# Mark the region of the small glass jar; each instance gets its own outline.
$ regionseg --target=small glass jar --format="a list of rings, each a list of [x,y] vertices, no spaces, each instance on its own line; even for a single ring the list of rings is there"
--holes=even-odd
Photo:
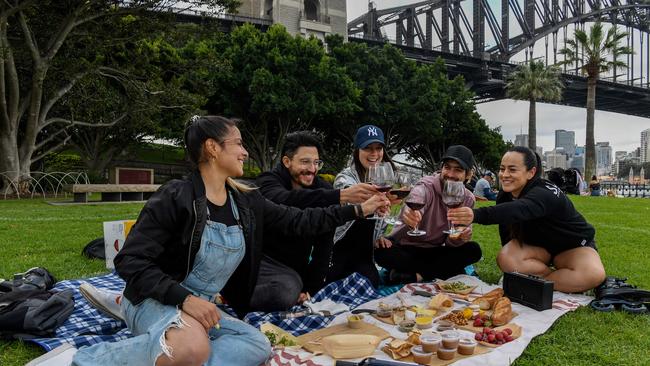
[[[442,332],[442,347],[445,348],[449,349],[453,349],[455,350],[458,346],[460,338],[459,333],[455,331],[449,330],[447,331]]]
[[[458,346],[457,352],[462,355],[473,355],[477,344],[476,340],[468,338],[464,338],[459,341]]]
[[[432,327],[433,322],[433,318],[431,315],[418,313],[417,312],[415,320],[416,324],[419,329],[427,329]]]
[[[413,320],[404,320],[399,323],[398,328],[401,332],[403,332],[407,333],[413,330],[415,326],[415,321]]]
[[[441,345],[442,337],[438,334],[432,333],[434,334],[424,334],[420,336],[420,342],[424,351],[433,353],[437,351],[437,350]]]
[[[379,303],[379,304],[376,311],[376,315],[379,317],[386,318],[391,316],[392,314],[392,308],[390,305],[383,303]]]
[[[442,347],[437,349],[437,357],[442,360],[451,360],[455,357],[456,349],[451,348],[444,348]]]
[[[413,361],[417,363],[417,364],[426,365],[430,364],[433,354],[432,352],[427,352],[421,347],[422,346],[412,347],[411,352],[413,357]]]

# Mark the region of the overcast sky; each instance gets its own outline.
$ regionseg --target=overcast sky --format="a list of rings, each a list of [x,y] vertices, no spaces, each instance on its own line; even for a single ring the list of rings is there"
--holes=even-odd
[[[586,109],[546,104],[537,104],[537,144],[543,147],[545,152],[554,148],[554,131],[557,129],[574,130],[576,134],[576,144],[584,145],[585,137]],[[608,112],[596,111],[595,121],[595,141],[609,141],[613,151],[623,150],[630,151],[640,146],[640,131],[650,128],[650,119],[631,116]],[[528,119],[528,101],[501,100],[477,105],[477,110],[491,127],[501,127],[502,134],[506,140],[514,140],[516,134],[527,133]],[[368,0],[347,0],[347,6],[348,20],[351,20],[367,12]],[[380,9],[412,3],[419,0],[375,0],[378,9]]]

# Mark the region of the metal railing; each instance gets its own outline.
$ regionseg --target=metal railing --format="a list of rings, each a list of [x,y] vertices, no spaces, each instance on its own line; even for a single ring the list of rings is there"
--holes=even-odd
[[[3,183],[0,187],[4,187],[2,194],[4,199],[13,198],[33,198],[40,195],[44,198],[49,195],[51,197],[56,198],[60,195],[67,196],[67,192],[63,192],[66,185],[77,184],[89,184],[90,182],[86,172],[49,172],[33,171],[28,178],[21,177],[17,179],[10,178],[17,172],[10,171],[0,172],[0,182]],[[25,184],[27,185],[26,189],[22,189]]]
[[[605,195],[609,192],[612,192],[615,196],[620,197],[629,197],[646,198],[650,198],[650,184],[635,184],[615,182],[601,182],[600,185],[602,194]],[[604,189],[607,192],[603,192]]]

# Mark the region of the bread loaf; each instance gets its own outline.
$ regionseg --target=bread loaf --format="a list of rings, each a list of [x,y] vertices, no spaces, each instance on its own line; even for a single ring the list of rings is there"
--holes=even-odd
[[[479,305],[481,310],[488,310],[492,308],[499,298],[503,297],[504,293],[503,288],[497,288],[472,301],[473,304]]]
[[[511,302],[508,297],[502,297],[497,300],[494,306],[494,310],[491,318],[493,325],[498,326],[505,325],[511,320],[512,316],[512,307]]]

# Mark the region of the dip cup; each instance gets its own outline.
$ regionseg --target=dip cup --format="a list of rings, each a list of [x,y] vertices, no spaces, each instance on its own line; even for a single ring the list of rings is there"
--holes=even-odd
[[[477,344],[476,340],[467,338],[464,338],[459,341],[458,346],[457,352],[462,355],[472,355],[474,352]]]
[[[442,360],[451,360],[455,357],[456,349],[444,348],[438,348],[437,353],[437,357]]]
[[[448,349],[453,349],[455,350],[458,346],[460,337],[458,332],[452,330],[449,330],[442,332],[442,347]]]
[[[420,346],[416,346],[411,349],[411,352],[413,357],[413,361],[419,364],[423,365],[427,365],[431,362],[433,353],[424,351],[422,347]]]
[[[442,338],[439,334],[424,334],[420,336],[420,342],[422,347],[425,352],[430,352],[434,353],[441,346]]]
[[[453,323],[449,321],[444,320],[440,320],[436,322],[437,324],[437,331],[442,332],[449,330],[454,330],[455,328]]]

